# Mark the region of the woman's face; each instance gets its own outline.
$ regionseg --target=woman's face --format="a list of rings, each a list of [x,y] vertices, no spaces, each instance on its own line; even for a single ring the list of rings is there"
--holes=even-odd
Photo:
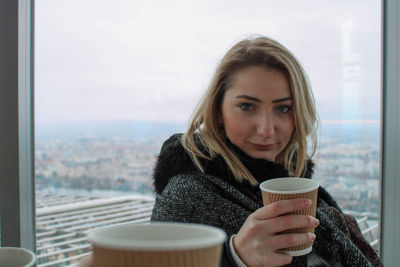
[[[224,95],[221,108],[223,123],[226,134],[230,141],[251,157],[275,161],[276,156],[285,148],[289,141],[294,130],[294,122],[292,108],[293,102],[288,80],[283,73],[277,70],[251,66],[237,72],[234,77],[233,86],[226,91]]]

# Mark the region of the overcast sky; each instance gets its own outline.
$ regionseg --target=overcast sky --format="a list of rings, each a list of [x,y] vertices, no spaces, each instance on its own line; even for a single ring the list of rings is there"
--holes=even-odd
[[[186,122],[194,107],[207,86],[218,61],[229,48],[239,40],[251,34],[261,34],[274,38],[289,48],[299,59],[310,77],[321,118],[326,121],[353,121],[374,122],[379,119],[381,86],[381,1],[377,0],[256,0],[241,1],[223,0],[174,1],[158,0],[135,1],[131,0],[36,0],[35,44],[35,89],[36,125],[49,125],[98,120],[138,120]]]

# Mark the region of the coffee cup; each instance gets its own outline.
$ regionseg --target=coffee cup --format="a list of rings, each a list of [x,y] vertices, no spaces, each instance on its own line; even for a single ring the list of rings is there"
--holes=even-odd
[[[31,267],[35,266],[36,261],[36,257],[34,253],[26,249],[17,247],[0,247],[0,267]]]
[[[290,213],[290,214],[301,215],[310,215],[314,217],[316,216],[316,212],[317,202],[319,183],[311,179],[296,177],[283,177],[281,178],[272,179],[262,182],[259,186],[262,192],[263,202],[264,206],[282,200],[301,198],[309,199],[312,203],[309,208]],[[290,247],[280,251],[284,253],[293,256],[299,256],[307,254],[311,252],[313,242],[308,242],[308,243],[301,245]],[[299,228],[295,229],[291,229],[281,233],[308,233],[306,232],[314,233],[314,228]]]
[[[88,239],[92,243],[93,251],[93,265],[97,267],[115,266],[113,267],[131,266],[154,267],[158,266],[171,267],[216,267],[220,265],[222,249],[222,245],[225,240],[226,236],[225,232],[218,228],[206,225],[196,224],[174,223],[161,222],[159,223],[132,223],[105,227],[88,232]]]

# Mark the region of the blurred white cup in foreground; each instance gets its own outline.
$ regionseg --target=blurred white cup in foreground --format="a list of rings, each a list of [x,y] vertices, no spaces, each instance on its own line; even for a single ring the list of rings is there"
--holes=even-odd
[[[28,250],[23,248],[13,247],[0,247],[0,267],[31,267],[35,266],[36,261],[36,257],[34,253]]]
[[[225,232],[218,228],[210,226],[198,224],[170,223],[148,223],[144,224],[132,223],[120,225],[104,227],[99,229],[93,230],[88,233],[88,238],[93,247],[93,262],[95,267],[116,266],[134,266],[151,267],[155,266],[176,267],[216,267],[220,265],[222,249],[222,245],[225,240],[226,236]]]

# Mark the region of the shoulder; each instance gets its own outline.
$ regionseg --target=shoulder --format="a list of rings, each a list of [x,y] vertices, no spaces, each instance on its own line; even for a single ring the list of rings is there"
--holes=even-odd
[[[199,201],[203,203],[219,201],[222,201],[229,196],[236,197],[241,194],[233,186],[223,179],[219,177],[203,173],[199,171],[190,171],[186,172],[180,173],[170,178],[167,184],[159,195],[165,198],[182,202],[191,203]]]
[[[176,197],[182,200],[182,196],[193,197],[188,194],[203,194],[205,188],[210,188],[211,184],[204,176],[206,176],[202,173],[197,171],[191,171],[187,172],[181,173],[170,178],[167,184],[164,188],[160,195],[172,197]]]
[[[175,221],[189,223],[202,223],[216,226],[222,228],[230,234],[236,233],[249,215],[261,206],[219,177],[213,176],[199,172],[187,172],[171,177],[168,183],[160,194],[157,194],[156,199],[151,218],[152,221]]]
[[[217,210],[224,213],[228,210],[232,213],[246,213],[254,211],[259,208],[260,208],[262,203],[257,202],[234,186],[220,177],[202,173],[198,171],[192,171],[179,174],[171,177],[168,183],[165,187],[163,191],[156,196],[156,207],[164,206],[168,206],[173,209],[179,206],[186,206],[204,213],[204,211]]]
[[[205,217],[212,212],[215,216],[214,212],[219,209],[218,207],[225,204],[221,190],[217,190],[208,177],[204,174],[200,172],[184,172],[170,178],[167,184],[161,192],[157,194],[155,204],[152,215],[152,220],[182,220],[185,222],[204,222]]]
[[[162,147],[158,156],[156,164],[153,171],[154,186],[156,193],[161,193],[169,182],[171,178],[179,174],[184,173],[188,171],[194,171],[197,169],[194,165],[190,157],[186,151],[182,146],[180,142],[182,134],[175,134],[165,141]]]

